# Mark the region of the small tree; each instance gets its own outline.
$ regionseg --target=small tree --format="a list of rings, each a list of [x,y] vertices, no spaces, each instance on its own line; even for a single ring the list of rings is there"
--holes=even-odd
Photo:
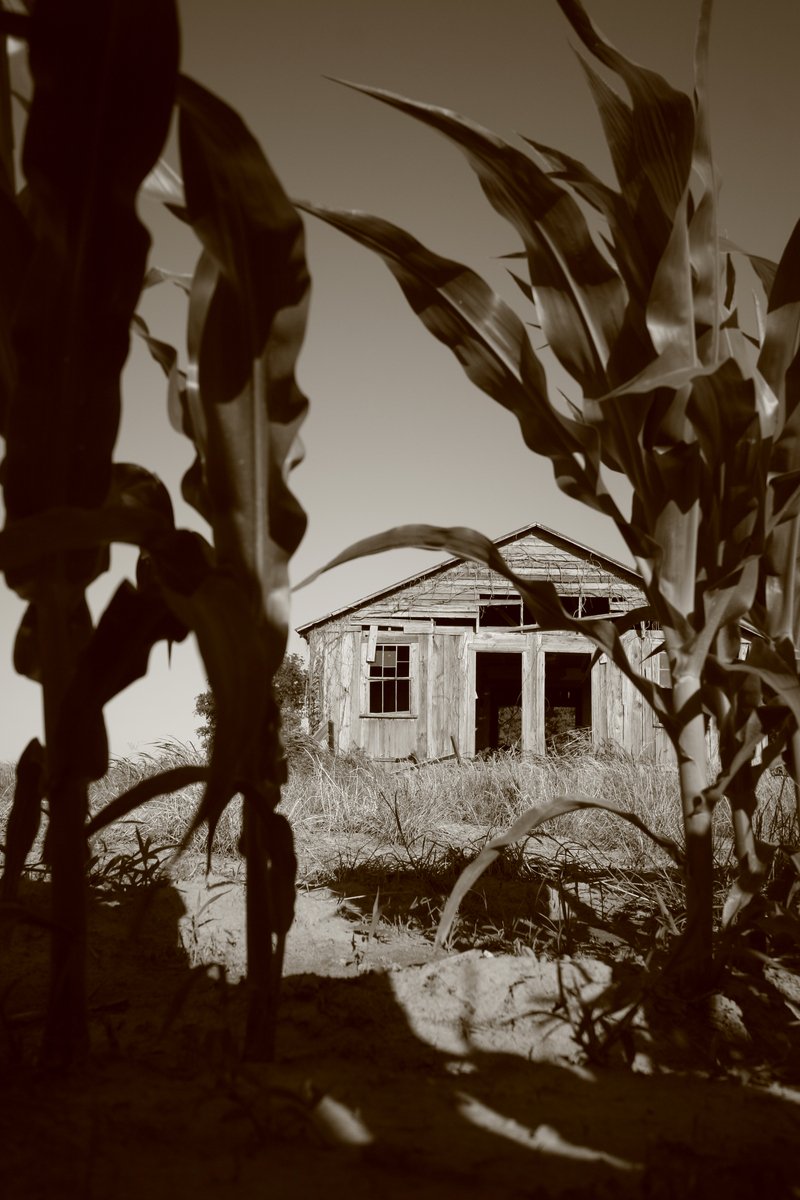
[[[280,713],[283,733],[290,733],[298,730],[306,710],[308,674],[302,659],[299,654],[288,654],[277,669],[273,681],[273,690]],[[205,749],[209,750],[216,726],[216,707],[212,690],[208,688],[196,697],[195,714],[202,718],[203,724],[196,729]]]

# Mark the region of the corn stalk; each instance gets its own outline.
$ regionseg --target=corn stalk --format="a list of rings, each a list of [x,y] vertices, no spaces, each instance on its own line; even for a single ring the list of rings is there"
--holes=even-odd
[[[427,329],[454,352],[470,380],[517,417],[526,445],[551,459],[559,488],[614,520],[642,576],[650,618],[662,628],[672,687],[663,690],[634,671],[612,622],[570,618],[552,589],[514,578],[489,542],[472,531],[402,527],[353,546],[333,562],[394,545],[426,545],[487,562],[512,580],[544,629],[579,629],[607,653],[653,706],[672,741],[678,761],[686,851],[687,921],[676,960],[690,983],[705,987],[712,973],[713,866],[711,820],[714,805],[726,794],[731,801],[742,872],[736,905],[747,900],[758,861],[751,822],[759,769],[752,764],[755,747],[769,733],[774,754],[796,730],[800,711],[795,657],[798,482],[796,446],[798,289],[796,231],[779,266],[752,258],[770,299],[763,343],[739,327],[734,252],[717,234],[717,180],[709,141],[707,69],[711,0],[701,2],[692,97],[619,52],[595,26],[579,0],[558,0],[565,18],[588,54],[579,56],[600,116],[616,177],[615,188],[568,155],[534,140],[525,152],[456,113],[372,88],[348,85],[438,130],[466,155],[489,202],[518,234],[528,278],[516,278],[553,353],[575,384],[568,404],[555,401],[523,320],[468,266],[436,255],[398,227],[363,213],[300,205],[381,256]],[[705,726],[712,715],[719,725],[722,770],[710,786]],[[633,494],[630,512],[621,512],[606,483],[609,471],[627,478]],[[738,661],[744,620],[759,631],[747,663]],[[596,237],[585,214],[588,207],[603,227]]]

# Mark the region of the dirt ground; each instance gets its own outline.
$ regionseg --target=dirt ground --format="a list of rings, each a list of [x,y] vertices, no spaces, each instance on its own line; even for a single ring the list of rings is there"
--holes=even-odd
[[[236,1055],[243,1007],[243,887],[235,878],[200,876],[93,902],[90,973],[93,1048],[89,1066],[69,1076],[46,1075],[30,1065],[40,1035],[47,935],[39,926],[18,924],[4,937],[0,1111],[0,1194],[5,1200],[209,1197],[329,1196],[397,1198],[488,1197],[783,1197],[800,1196],[800,1089],[760,1076],[758,1044],[733,1002],[718,1004],[714,1029],[693,1033],[674,1010],[644,1019],[632,1068],[620,1061],[592,1067],[572,1028],[581,1013],[575,996],[595,996],[609,981],[613,967],[595,959],[555,961],[476,949],[434,958],[431,942],[409,924],[371,916],[372,897],[350,896],[324,888],[301,890],[288,946],[276,1066],[241,1065]],[[45,910],[45,890],[29,884],[25,899],[32,911]]]

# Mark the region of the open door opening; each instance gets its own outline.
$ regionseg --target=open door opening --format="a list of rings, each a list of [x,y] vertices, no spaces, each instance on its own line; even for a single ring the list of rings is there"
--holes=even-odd
[[[475,753],[520,749],[522,738],[522,653],[496,652],[476,652],[476,666]]]
[[[592,717],[591,690],[591,655],[587,653],[569,653],[547,652],[545,663],[545,744],[548,752],[558,752],[562,750],[576,731],[591,730]]]

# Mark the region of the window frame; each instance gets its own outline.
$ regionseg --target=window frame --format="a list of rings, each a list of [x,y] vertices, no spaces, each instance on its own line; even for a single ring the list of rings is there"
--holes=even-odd
[[[371,710],[371,691],[370,684],[379,681],[371,675],[372,662],[368,661],[368,633],[362,637],[361,652],[361,718],[372,720],[404,720],[415,719],[418,715],[418,679],[419,639],[414,637],[390,632],[380,632],[375,647],[376,652],[385,648],[407,647],[409,651],[408,676],[400,676],[400,680],[408,679],[409,701],[409,709],[400,711],[376,712]]]
[[[652,681],[668,691],[672,692],[672,681],[667,650],[664,642],[662,640],[660,649],[653,654],[656,665]],[[652,722],[654,728],[663,729],[664,725],[656,712],[652,709]]]

